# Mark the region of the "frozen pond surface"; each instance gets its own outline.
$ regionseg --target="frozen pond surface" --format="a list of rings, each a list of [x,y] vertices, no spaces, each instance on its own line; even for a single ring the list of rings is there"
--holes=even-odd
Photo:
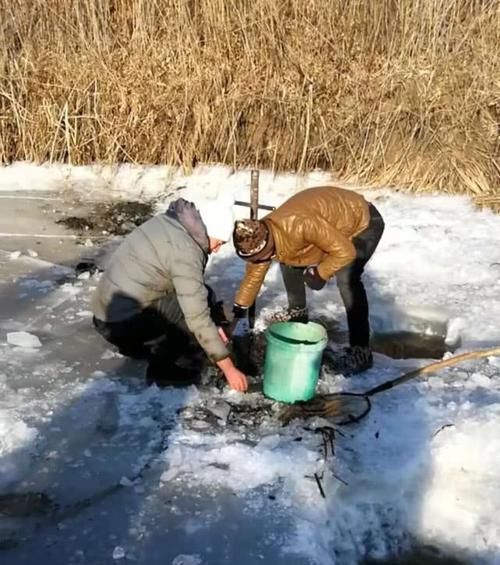
[[[197,389],[165,390],[144,387],[142,365],[120,358],[92,331],[88,300],[97,276],[74,277],[72,271],[54,264],[75,265],[83,247],[41,245],[35,257],[26,251],[37,243],[1,239],[0,268],[0,559],[1,565],[134,562],[144,564],[294,563],[298,564],[347,565],[401,551],[415,541],[432,545],[476,563],[498,563],[500,543],[500,526],[497,509],[500,502],[500,362],[493,358],[465,364],[387,393],[376,402],[368,418],[337,437],[335,455],[324,460],[320,437],[301,421],[281,429],[272,408],[256,393],[244,397],[209,383]],[[440,326],[450,344],[459,341],[463,350],[494,345],[500,341],[498,282],[499,247],[490,234],[500,232],[500,217],[474,211],[464,199],[402,197],[394,194],[377,203],[390,227],[366,276],[372,307],[373,327],[378,332],[430,332]],[[363,390],[426,362],[413,359],[394,360],[377,354],[374,369],[351,380],[324,372],[320,391]],[[228,302],[243,270],[228,250],[213,260],[209,277]],[[334,284],[321,299],[312,295],[313,314],[328,318],[343,331],[343,315]],[[260,302],[262,319],[284,304],[283,289],[277,271],[270,272]],[[241,406],[246,419],[226,420],[227,407]],[[322,499],[313,476],[321,474],[326,498]],[[16,332],[26,332],[39,339],[23,337],[7,338]]]

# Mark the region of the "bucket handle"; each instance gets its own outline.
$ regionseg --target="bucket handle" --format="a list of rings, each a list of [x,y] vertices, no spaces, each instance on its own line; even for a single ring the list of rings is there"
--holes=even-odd
[[[301,345],[316,345],[321,342],[323,338],[322,339],[317,341],[303,340],[299,340],[292,338],[283,336],[279,334],[274,333],[271,329],[269,329],[269,333],[274,337],[283,341],[290,344]]]

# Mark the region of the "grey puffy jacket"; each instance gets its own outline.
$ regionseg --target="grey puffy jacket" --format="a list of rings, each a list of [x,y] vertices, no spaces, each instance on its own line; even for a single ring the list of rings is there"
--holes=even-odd
[[[140,226],[128,235],[112,256],[110,263],[101,278],[92,300],[92,307],[95,317],[104,322],[120,322],[132,317],[148,307],[155,307],[155,303],[167,294],[175,293],[189,329],[212,361],[218,361],[229,356],[229,352],[219,336],[217,328],[211,319],[206,288],[204,284],[204,273],[208,257],[208,239],[205,228],[194,205],[181,199],[171,204],[166,214],[157,215]]]

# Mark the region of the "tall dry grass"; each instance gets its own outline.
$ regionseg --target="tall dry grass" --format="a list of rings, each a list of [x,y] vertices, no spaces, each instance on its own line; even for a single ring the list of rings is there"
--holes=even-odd
[[[21,159],[78,163],[123,161],[191,165],[198,161],[302,170],[319,167],[359,181],[491,194],[500,188],[500,0],[0,0],[0,158],[3,163]]]

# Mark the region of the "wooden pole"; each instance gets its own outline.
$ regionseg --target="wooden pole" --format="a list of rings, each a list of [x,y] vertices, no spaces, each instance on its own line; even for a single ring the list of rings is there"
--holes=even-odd
[[[250,202],[250,218],[253,220],[258,220],[259,190],[259,170],[251,170]]]
[[[259,170],[253,169],[251,172],[250,197],[250,217],[253,221],[258,219],[259,193]],[[256,301],[249,307],[248,317],[250,330],[254,328],[256,315]]]
[[[490,356],[500,356],[500,347],[495,347],[493,348],[473,351],[457,355],[444,360],[434,362],[430,364],[407,373],[395,379],[386,382],[371,389],[363,394],[367,396],[372,396],[379,393],[409,381],[417,377],[431,373],[443,368],[449,367],[461,362]]]

